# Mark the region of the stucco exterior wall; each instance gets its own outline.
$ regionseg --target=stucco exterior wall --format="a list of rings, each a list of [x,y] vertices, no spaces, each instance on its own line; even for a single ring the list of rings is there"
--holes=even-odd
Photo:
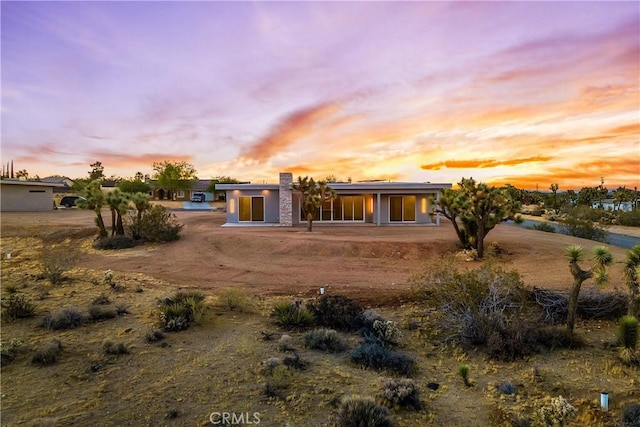
[[[0,211],[6,212],[35,211],[49,211],[53,210],[53,188],[46,186],[27,186],[8,184],[2,184],[0,188]]]
[[[263,223],[278,223],[280,214],[278,191],[268,190],[226,190],[227,210],[227,223],[234,224],[241,224],[246,222],[239,221],[239,197],[247,197],[256,196],[264,198],[264,219]]]

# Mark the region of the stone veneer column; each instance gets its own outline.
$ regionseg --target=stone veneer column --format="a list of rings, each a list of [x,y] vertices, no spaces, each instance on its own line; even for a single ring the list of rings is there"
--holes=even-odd
[[[281,226],[287,226],[291,227],[293,225],[292,208],[292,192],[291,187],[293,183],[293,174],[284,172],[279,174],[279,222]]]

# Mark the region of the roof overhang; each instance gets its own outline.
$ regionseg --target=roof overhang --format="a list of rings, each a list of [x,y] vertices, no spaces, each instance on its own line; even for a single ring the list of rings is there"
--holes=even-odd
[[[38,181],[32,181],[10,180],[0,180],[0,184],[5,185],[15,185],[30,186],[49,187],[62,188],[66,187],[65,184],[57,183],[49,183]]]

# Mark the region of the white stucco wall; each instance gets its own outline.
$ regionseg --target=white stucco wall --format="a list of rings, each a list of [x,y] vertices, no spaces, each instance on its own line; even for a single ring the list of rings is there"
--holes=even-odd
[[[53,187],[45,185],[36,185],[13,184],[1,183],[0,188],[0,211],[4,212],[21,211],[49,211],[53,210]]]

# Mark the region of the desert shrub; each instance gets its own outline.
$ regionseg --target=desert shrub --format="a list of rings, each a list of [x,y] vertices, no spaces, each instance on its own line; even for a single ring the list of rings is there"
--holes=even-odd
[[[274,398],[282,399],[285,390],[289,387],[291,380],[291,374],[289,369],[285,365],[280,364],[280,360],[276,358],[273,358],[268,361],[270,368],[267,372],[267,376],[265,385],[263,391],[266,396]]]
[[[640,209],[635,209],[631,211],[617,211],[617,216],[616,220],[619,225],[639,227],[640,225]]]
[[[615,320],[626,314],[628,309],[628,298],[625,294],[618,292],[604,292],[588,290],[580,294],[578,302],[578,316],[587,320]],[[535,288],[531,291],[532,297],[539,306],[543,309],[545,322],[553,324],[562,323],[566,320],[568,309],[568,294],[565,292],[539,288]]]
[[[490,333],[486,343],[486,349],[487,353],[491,358],[502,361],[511,361],[532,354],[536,352],[536,343],[534,333],[537,326],[527,325],[521,322],[517,322],[517,324],[511,325],[508,324],[499,329],[494,330]]]
[[[370,367],[376,369],[387,369],[403,375],[411,375],[415,369],[415,361],[409,356],[401,352],[391,351],[384,346],[379,340],[375,341],[365,341],[351,351],[350,357],[353,363],[366,367]]]
[[[109,340],[105,340],[103,343],[103,350],[105,354],[112,355],[116,355],[129,354],[130,351],[124,342],[115,343]]]
[[[184,225],[178,223],[176,216],[163,206],[159,205],[154,205],[143,212],[139,229],[141,238],[148,241],[157,242],[170,242],[179,239],[179,234]]]
[[[294,351],[295,349],[292,343],[292,339],[291,335],[283,334],[280,338],[278,342],[278,349],[281,351],[285,352],[290,351]]]
[[[24,343],[21,341],[16,339],[12,339],[9,341],[0,341],[0,365],[5,366],[12,362],[17,356],[24,348]]]
[[[529,227],[528,228],[539,231],[554,233],[556,232],[556,228],[546,222],[542,222],[533,225]]]
[[[295,351],[293,355],[287,356],[283,359],[283,365],[287,367],[299,370],[305,370],[308,366],[308,362],[300,357],[298,353]]]
[[[367,309],[363,311],[359,314],[358,323],[360,327],[366,328],[373,331],[373,325],[375,321],[384,321],[388,320],[381,315],[372,309]]]
[[[307,332],[304,336],[305,346],[309,348],[325,351],[331,353],[336,353],[344,351],[348,348],[347,344],[334,329],[317,329]]]
[[[242,311],[246,308],[247,300],[248,299],[246,293],[239,289],[229,289],[224,292],[220,297],[222,304],[232,311],[237,310]]]
[[[529,333],[534,336],[531,339],[535,341],[536,345],[551,350],[563,348],[579,348],[585,345],[580,337],[568,331],[566,327],[560,326],[545,326],[543,327],[534,327],[529,330]]]
[[[405,378],[400,379],[392,378],[385,378],[382,382],[382,398],[386,405],[393,407],[409,407],[419,411],[422,407],[419,394],[419,388],[413,380]]]
[[[115,318],[117,316],[117,312],[114,309],[97,305],[91,305],[88,310],[89,316],[92,321],[99,321],[111,319]]]
[[[387,321],[381,320],[375,320],[373,324],[373,330],[382,341],[384,345],[389,346],[394,346],[399,344],[403,336],[401,331],[398,327],[396,322],[388,320]]]
[[[4,314],[8,319],[13,320],[20,318],[26,318],[33,317],[36,312],[37,306],[31,299],[24,295],[13,293],[4,301],[2,302],[2,306]]]
[[[618,339],[621,347],[619,355],[620,358],[625,364],[632,365],[640,362],[640,355],[636,351],[638,336],[638,319],[632,316],[624,316],[620,321]]]
[[[160,308],[160,321],[165,331],[176,332],[188,328],[188,322],[187,317],[188,309],[184,304],[178,303],[163,303]]]
[[[31,360],[33,364],[37,364],[43,366],[50,365],[56,362],[59,355],[62,350],[62,346],[60,341],[56,339],[51,342],[42,348],[36,351]]]
[[[635,350],[637,346],[639,328],[638,330],[638,319],[632,316],[625,316],[621,318],[619,325],[619,341],[621,346],[628,349]]]
[[[395,425],[389,416],[389,410],[385,407],[376,403],[372,398],[355,396],[351,396],[343,400],[338,410],[336,425],[340,427],[392,427]]]
[[[136,242],[131,236],[117,235],[113,236],[105,237],[97,240],[94,242],[93,247],[100,250],[115,250],[131,248],[135,246]]]
[[[607,232],[604,228],[591,220],[584,218],[572,216],[568,216],[560,221],[560,232],[571,236],[593,240],[595,241],[606,242]]]
[[[149,344],[157,342],[162,340],[166,337],[165,336],[161,331],[157,330],[152,330],[154,331],[150,331],[145,334],[145,342]]]
[[[339,295],[322,295],[316,302],[309,305],[309,309],[320,325],[334,329],[341,330],[354,330],[358,328],[358,320],[363,310],[361,306],[354,300],[345,296]]]
[[[533,426],[538,427],[543,427],[547,426],[552,427],[559,426],[563,426],[567,424],[569,419],[575,415],[577,411],[571,404],[561,396],[551,399],[548,403],[544,405],[535,412],[533,420]]]
[[[115,306],[116,311],[117,315],[123,316],[122,315],[130,314],[129,307],[124,304],[119,304]]]
[[[56,246],[46,246],[41,249],[39,253],[39,258],[44,278],[48,280],[53,284],[57,284],[63,281],[64,277],[64,273],[70,270],[76,264],[79,254],[78,250],[72,246],[65,244],[60,244]]]
[[[640,427],[640,403],[628,403],[623,406],[622,413],[622,423],[623,427]]]
[[[493,331],[505,328],[509,321],[518,317],[528,295],[524,289],[519,274],[515,271],[508,272],[498,267],[486,264],[476,270],[460,271],[447,262],[442,262],[432,266],[426,273],[412,279],[413,285],[418,297],[434,307],[436,311],[435,322],[444,341],[457,342],[468,345],[484,345]]]
[[[516,393],[516,386],[511,382],[507,382],[500,384],[497,386],[497,390],[501,393],[507,395],[512,395]]]
[[[101,294],[93,299],[92,302],[93,305],[105,305],[110,304],[111,301],[110,300],[105,294]]]
[[[86,322],[86,316],[78,309],[74,307],[69,307],[57,310],[52,313],[46,315],[43,319],[41,325],[46,328],[51,330],[72,329],[80,326]]]
[[[283,301],[276,304],[271,313],[271,317],[273,317],[276,324],[284,329],[293,330],[303,330],[313,325],[315,321],[314,317],[310,311],[302,307],[301,304],[297,303]]]
[[[180,291],[173,295],[173,296],[162,301],[160,308],[160,321],[165,331],[179,331],[187,328],[190,322],[200,322],[205,312],[204,302],[205,296],[198,292],[193,291],[185,292]]]

